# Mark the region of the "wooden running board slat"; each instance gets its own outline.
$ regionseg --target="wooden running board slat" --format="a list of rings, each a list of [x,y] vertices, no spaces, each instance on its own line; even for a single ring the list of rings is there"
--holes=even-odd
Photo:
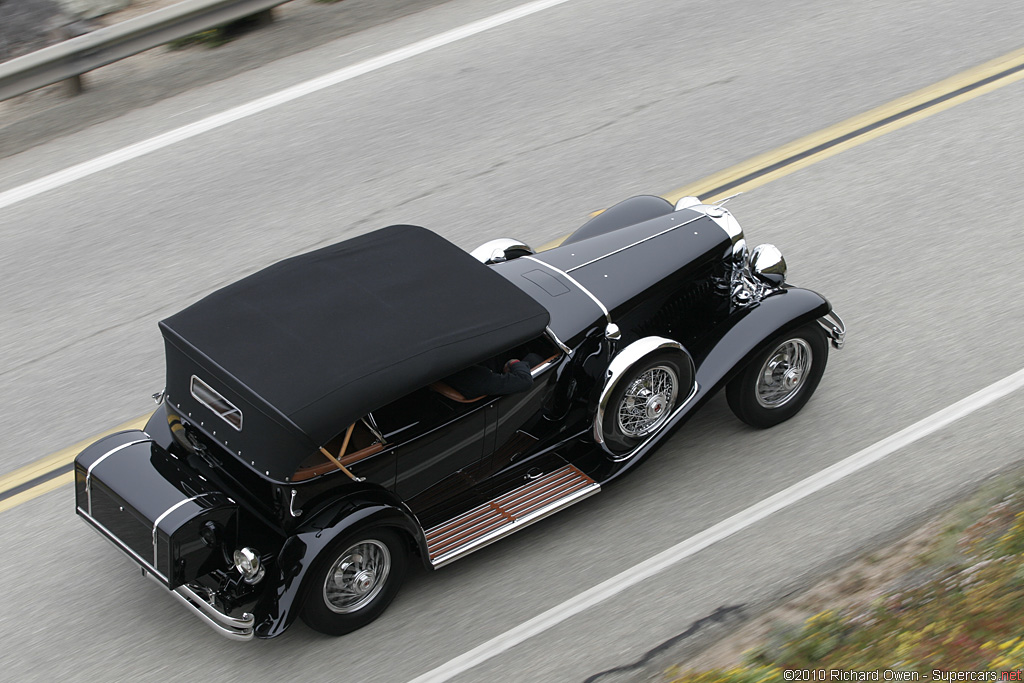
[[[427,532],[428,542],[465,530],[476,519],[483,519],[500,513],[495,513],[495,506],[499,509],[511,502],[517,501],[525,488],[527,495],[542,493],[552,486],[566,479],[575,477],[574,473],[566,467],[546,475],[524,486],[514,490],[490,502],[477,507],[462,515],[434,527]]]
[[[431,564],[436,567],[449,563],[599,491],[601,486],[573,465],[567,465],[437,526],[425,532]]]

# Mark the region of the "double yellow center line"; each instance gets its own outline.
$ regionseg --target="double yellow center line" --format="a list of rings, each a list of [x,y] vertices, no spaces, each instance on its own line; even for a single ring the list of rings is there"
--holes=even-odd
[[[672,203],[685,196],[699,196],[706,202],[713,202],[731,194],[756,188],[849,149],[1024,78],[1024,47],[903,97],[746,161],[665,195]]]
[[[149,414],[134,419],[68,447],[0,477],[0,513],[73,481],[73,460],[84,448],[102,437],[121,431],[132,429],[142,429],[148,419]]]
[[[685,196],[696,196],[709,203],[738,192],[748,191],[927,117],[1024,78],[1024,47],[857,116],[758,156],[664,195],[672,203]],[[75,456],[90,443],[108,434],[128,429],[141,429],[149,415],[132,420],[30,464],[0,478],[0,513],[72,481],[72,463]],[[550,247],[562,242],[563,237],[545,246]]]

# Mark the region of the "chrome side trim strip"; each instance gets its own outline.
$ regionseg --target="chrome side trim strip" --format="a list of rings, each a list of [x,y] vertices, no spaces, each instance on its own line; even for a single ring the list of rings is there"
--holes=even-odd
[[[531,369],[531,376],[535,379],[546,370],[556,364],[561,359],[561,355],[549,361],[544,361]]]
[[[91,516],[91,505],[92,501],[91,494],[91,476],[94,468],[114,453],[137,444],[152,442],[152,438],[146,433],[146,438],[133,441],[117,446],[101,456],[88,467],[86,475],[86,487],[88,514]]]
[[[550,264],[544,262],[532,256],[524,256],[520,258],[531,260],[556,272],[562,275],[594,301],[603,313],[608,323],[612,322],[608,309],[595,295],[566,272]]]
[[[579,265],[571,267],[568,272],[576,270],[592,264],[616,254],[653,239],[694,222],[701,220],[704,216],[700,215],[677,225],[674,225],[666,229],[637,241]]]
[[[232,617],[222,612],[186,585],[182,585],[168,592],[176,599],[187,607],[196,616],[222,636],[232,640],[241,641],[250,641],[254,636],[255,616],[247,612],[240,618]],[[146,573],[155,582],[156,578]]]
[[[153,561],[154,566],[158,565],[157,548],[157,532],[160,522],[169,514],[183,505],[204,496],[210,495],[212,492],[205,492],[182,500],[169,508],[164,512],[153,522],[152,533],[152,543],[154,556]]]
[[[561,341],[550,327],[551,326],[545,326],[545,332],[556,345],[559,348],[569,357],[573,356],[573,351]]]
[[[144,570],[151,573],[166,583],[169,583],[168,578],[161,573],[152,565],[133,550],[120,541],[116,536],[103,525],[80,507],[76,510],[101,536],[109,541],[119,549],[127,554],[142,566]]]

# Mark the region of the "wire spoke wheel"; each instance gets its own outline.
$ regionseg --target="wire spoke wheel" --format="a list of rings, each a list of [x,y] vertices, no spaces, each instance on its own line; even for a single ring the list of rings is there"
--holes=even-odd
[[[384,587],[391,569],[391,554],[386,544],[374,539],[367,539],[350,547],[340,555],[326,574],[323,589],[324,601],[328,608],[334,612],[342,614],[354,612],[364,607],[373,601]]]
[[[657,365],[645,370],[630,383],[618,404],[617,411],[617,425],[622,434],[631,438],[642,437],[654,432],[666,422],[676,401],[679,388],[678,376],[673,368],[667,365]]]
[[[759,405],[766,408],[777,408],[789,402],[799,393],[804,384],[813,360],[813,353],[808,342],[800,338],[794,338],[783,342],[769,355],[762,367],[757,379],[756,396]]]

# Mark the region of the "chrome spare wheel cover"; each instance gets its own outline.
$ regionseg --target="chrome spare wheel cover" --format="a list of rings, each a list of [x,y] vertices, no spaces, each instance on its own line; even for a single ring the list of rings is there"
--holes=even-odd
[[[617,409],[617,426],[626,437],[641,437],[652,433],[664,424],[676,402],[679,386],[678,378],[675,370],[671,366],[659,365],[646,370],[629,385]]]
[[[765,362],[757,378],[756,397],[759,404],[763,407],[771,409],[780,407],[790,401],[800,390],[812,365],[812,351],[809,344],[804,339],[795,338],[783,342],[773,351]]]
[[[367,539],[348,548],[338,558],[327,574],[323,589],[324,601],[328,608],[337,613],[350,613],[361,609],[373,601],[385,585],[391,566],[390,552],[385,544],[373,539]]]

